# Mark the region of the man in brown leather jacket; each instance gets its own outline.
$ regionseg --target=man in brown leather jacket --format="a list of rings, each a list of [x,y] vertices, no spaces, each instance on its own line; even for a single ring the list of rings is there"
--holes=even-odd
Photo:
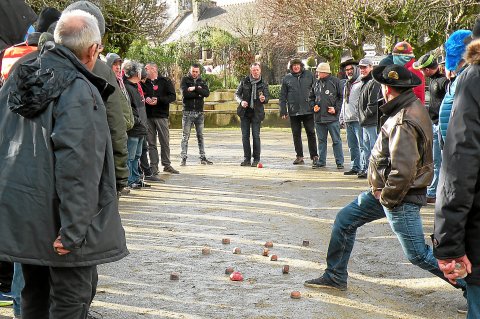
[[[412,264],[416,265],[443,279],[443,274],[439,269],[431,248],[426,244],[419,211],[422,205],[426,205],[426,189],[432,180],[433,172],[432,147],[432,126],[427,110],[413,92],[412,88],[422,83],[416,75],[399,65],[380,66],[372,71],[374,79],[382,85],[382,92],[386,102],[379,110],[384,114],[380,119],[381,131],[371,154],[368,175],[370,190],[361,194],[337,214],[333,227],[327,255],[327,268],[322,276],[305,282],[305,286],[317,288],[333,288],[346,291],[348,278],[347,267],[350,255],[354,244],[357,228],[367,223],[386,217],[393,231],[397,237],[406,256]],[[466,282],[458,280],[456,287],[464,287]]]

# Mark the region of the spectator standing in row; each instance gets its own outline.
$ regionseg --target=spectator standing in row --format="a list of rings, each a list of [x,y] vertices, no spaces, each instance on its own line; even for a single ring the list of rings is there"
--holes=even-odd
[[[290,122],[295,150],[296,154],[296,158],[293,163],[295,165],[304,164],[304,158],[302,138],[301,133],[303,124],[307,137],[310,156],[313,162],[312,167],[318,162],[318,158],[313,110],[309,102],[310,91],[315,81],[313,74],[309,71],[305,70],[303,62],[299,59],[295,58],[290,61],[289,66],[290,73],[283,78],[282,83],[279,101],[280,105],[280,116],[284,119],[290,118]]]
[[[362,140],[363,142],[363,161],[362,159],[363,166],[361,170],[357,175],[360,178],[367,178],[367,173],[371,151],[375,144],[377,137],[378,105],[381,94],[381,87],[379,83],[372,78],[373,63],[369,58],[364,58],[359,62],[359,66],[361,75],[361,89],[358,104],[360,124],[362,128],[363,134]]]
[[[440,106],[446,93],[449,82],[445,75],[441,73],[435,55],[431,54],[424,54],[418,61],[413,64],[413,68],[420,70],[426,78],[430,78],[429,86],[430,100],[429,98],[428,111],[432,122],[433,136],[433,150],[434,174],[432,182],[427,189],[427,203],[435,203],[437,187],[442,158],[439,137],[439,132],[438,123]]]
[[[349,171],[344,172],[344,175],[356,175],[363,169],[363,161],[362,157],[363,149],[363,132],[359,122],[359,116],[358,103],[362,84],[361,77],[358,66],[358,62],[351,59],[342,63],[347,77],[344,88],[342,109],[340,115],[340,124],[345,124],[348,145],[351,159],[351,167]]]
[[[344,161],[342,145],[340,134],[340,129],[339,116],[342,104],[342,87],[339,79],[331,75],[331,71],[329,63],[320,63],[316,70],[317,79],[312,88],[309,99],[314,112],[315,128],[318,140],[318,149],[319,157],[317,162],[313,164],[313,168],[320,168],[326,166],[327,146],[327,137],[329,133],[332,140],[332,144],[336,165],[338,169],[344,169],[343,165]]]
[[[167,78],[159,75],[156,63],[147,63],[145,67],[147,74],[146,82],[141,82],[141,86],[144,93],[148,123],[148,132],[147,137],[149,158],[152,171],[152,175],[146,176],[147,180],[157,181],[159,172],[159,154],[157,146],[157,137],[160,144],[160,159],[163,167],[163,171],[174,174],[179,174],[179,171],[175,169],[171,166],[170,153],[169,114],[169,110],[170,104],[176,100],[176,95],[173,83]]]
[[[180,85],[183,97],[183,107],[182,126],[183,134],[181,144],[181,166],[186,166],[187,157],[188,143],[192,126],[195,126],[200,156],[200,163],[204,165],[212,165],[212,162],[206,158],[203,132],[204,128],[204,99],[209,96],[210,92],[207,84],[201,77],[200,65],[196,64],[192,64],[188,75],[182,78],[181,85]]]
[[[265,119],[265,113],[264,104],[268,103],[270,94],[269,93],[268,84],[263,79],[261,75],[261,65],[258,63],[253,63],[250,67],[250,75],[242,79],[235,93],[235,97],[239,105],[237,109],[237,113],[240,118],[241,123],[242,141],[244,155],[244,159],[241,163],[241,166],[249,166],[256,167],[260,161],[261,150],[260,133],[261,122]],[[253,155],[250,141],[250,133],[251,131],[253,142]]]

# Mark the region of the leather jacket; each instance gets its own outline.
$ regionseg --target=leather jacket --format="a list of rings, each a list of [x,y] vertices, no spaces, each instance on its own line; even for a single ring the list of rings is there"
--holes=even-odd
[[[433,166],[432,143],[433,138],[432,125],[428,112],[421,102],[415,95],[412,90],[408,90],[379,108],[384,115],[380,118],[381,124],[381,131],[371,154],[368,171],[368,179],[372,192],[381,190],[380,202],[385,207],[392,208],[404,202],[409,202],[422,205],[426,200],[426,189],[432,180],[433,174]]]

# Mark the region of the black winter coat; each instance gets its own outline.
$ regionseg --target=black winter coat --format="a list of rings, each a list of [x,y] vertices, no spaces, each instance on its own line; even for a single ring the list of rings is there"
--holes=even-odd
[[[27,60],[15,69],[0,92],[0,130],[0,233],[2,243],[0,247],[0,260],[55,267],[74,267],[95,265],[119,260],[128,254],[125,237],[119,213],[116,192],[114,162],[106,111],[102,98],[107,98],[114,90],[104,79],[97,77],[87,70],[69,50],[50,41],[45,45],[39,59]],[[60,257],[53,249],[53,243],[59,234],[65,249],[71,250],[69,254]]]
[[[379,99],[381,98],[381,85],[373,79],[371,72],[370,74],[360,80],[364,83],[363,84],[361,90],[360,97],[358,102],[359,114],[360,123],[362,127],[373,126],[377,126],[378,118]]]
[[[449,82],[445,75],[438,72],[430,77],[429,89],[430,95],[428,110],[431,119],[434,124],[438,124],[439,118],[439,114],[440,106],[446,93]]]
[[[437,259],[451,259],[460,257],[466,254],[472,264],[472,273],[466,279],[468,284],[480,285],[480,192],[479,188],[480,174],[480,91],[477,86],[480,81],[480,42],[476,45],[472,42],[466,53],[466,61],[474,64],[465,69],[456,81],[457,84],[450,122],[447,133],[443,155],[443,159],[437,191],[437,199],[435,207],[434,254]]]
[[[203,112],[204,102],[204,98],[209,96],[210,92],[207,84],[200,76],[195,80],[189,75],[182,78],[181,85],[180,85],[183,97],[183,111],[192,111]],[[188,91],[188,88],[194,86],[196,87],[194,91]]]
[[[306,114],[312,114],[313,112],[309,102],[310,91],[315,81],[313,74],[309,71],[304,70],[299,74],[288,74],[283,78],[282,83],[279,102],[280,106],[280,116],[288,115],[293,116],[297,114],[303,115]]]
[[[249,107],[246,108],[242,107],[241,102],[246,100],[250,105],[252,90],[252,85],[250,81],[250,77],[248,76],[242,79],[236,91],[235,96],[236,99],[239,104],[237,108],[237,114],[239,117],[252,116],[253,120],[259,122],[263,121],[265,117],[265,113],[264,104],[268,103],[270,96],[269,92],[268,83],[264,82],[263,79],[257,84],[257,99],[254,100],[254,105],[253,109]],[[261,92],[265,97],[265,101],[260,103],[259,97]]]
[[[326,78],[316,80],[312,88],[309,99],[312,110],[316,104],[319,106],[320,110],[314,113],[315,122],[320,123],[331,123],[339,120],[343,98],[343,93],[342,95],[343,87],[341,81],[337,78],[331,75]],[[328,107],[334,107],[335,111],[335,114],[328,113]]]
[[[148,124],[145,106],[144,102],[138,90],[138,86],[124,78],[124,84],[130,99],[130,102],[134,119],[134,124],[133,128],[127,131],[128,136],[133,137],[143,137],[147,135],[148,128]]]
[[[144,93],[145,98],[150,97],[150,98],[155,97],[157,98],[157,105],[150,105],[146,103],[145,104],[147,118],[169,118],[169,108],[170,104],[176,100],[176,94],[174,86],[170,79],[163,77],[159,75],[157,79],[153,80],[147,79],[145,83],[141,83],[142,89]]]

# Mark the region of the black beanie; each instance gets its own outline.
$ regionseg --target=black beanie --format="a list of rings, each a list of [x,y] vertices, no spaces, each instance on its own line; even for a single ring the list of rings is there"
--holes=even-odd
[[[61,16],[61,12],[54,8],[49,7],[45,7],[40,13],[37,22],[37,26],[36,31],[41,33],[46,32],[51,24],[59,20],[60,16]]]

